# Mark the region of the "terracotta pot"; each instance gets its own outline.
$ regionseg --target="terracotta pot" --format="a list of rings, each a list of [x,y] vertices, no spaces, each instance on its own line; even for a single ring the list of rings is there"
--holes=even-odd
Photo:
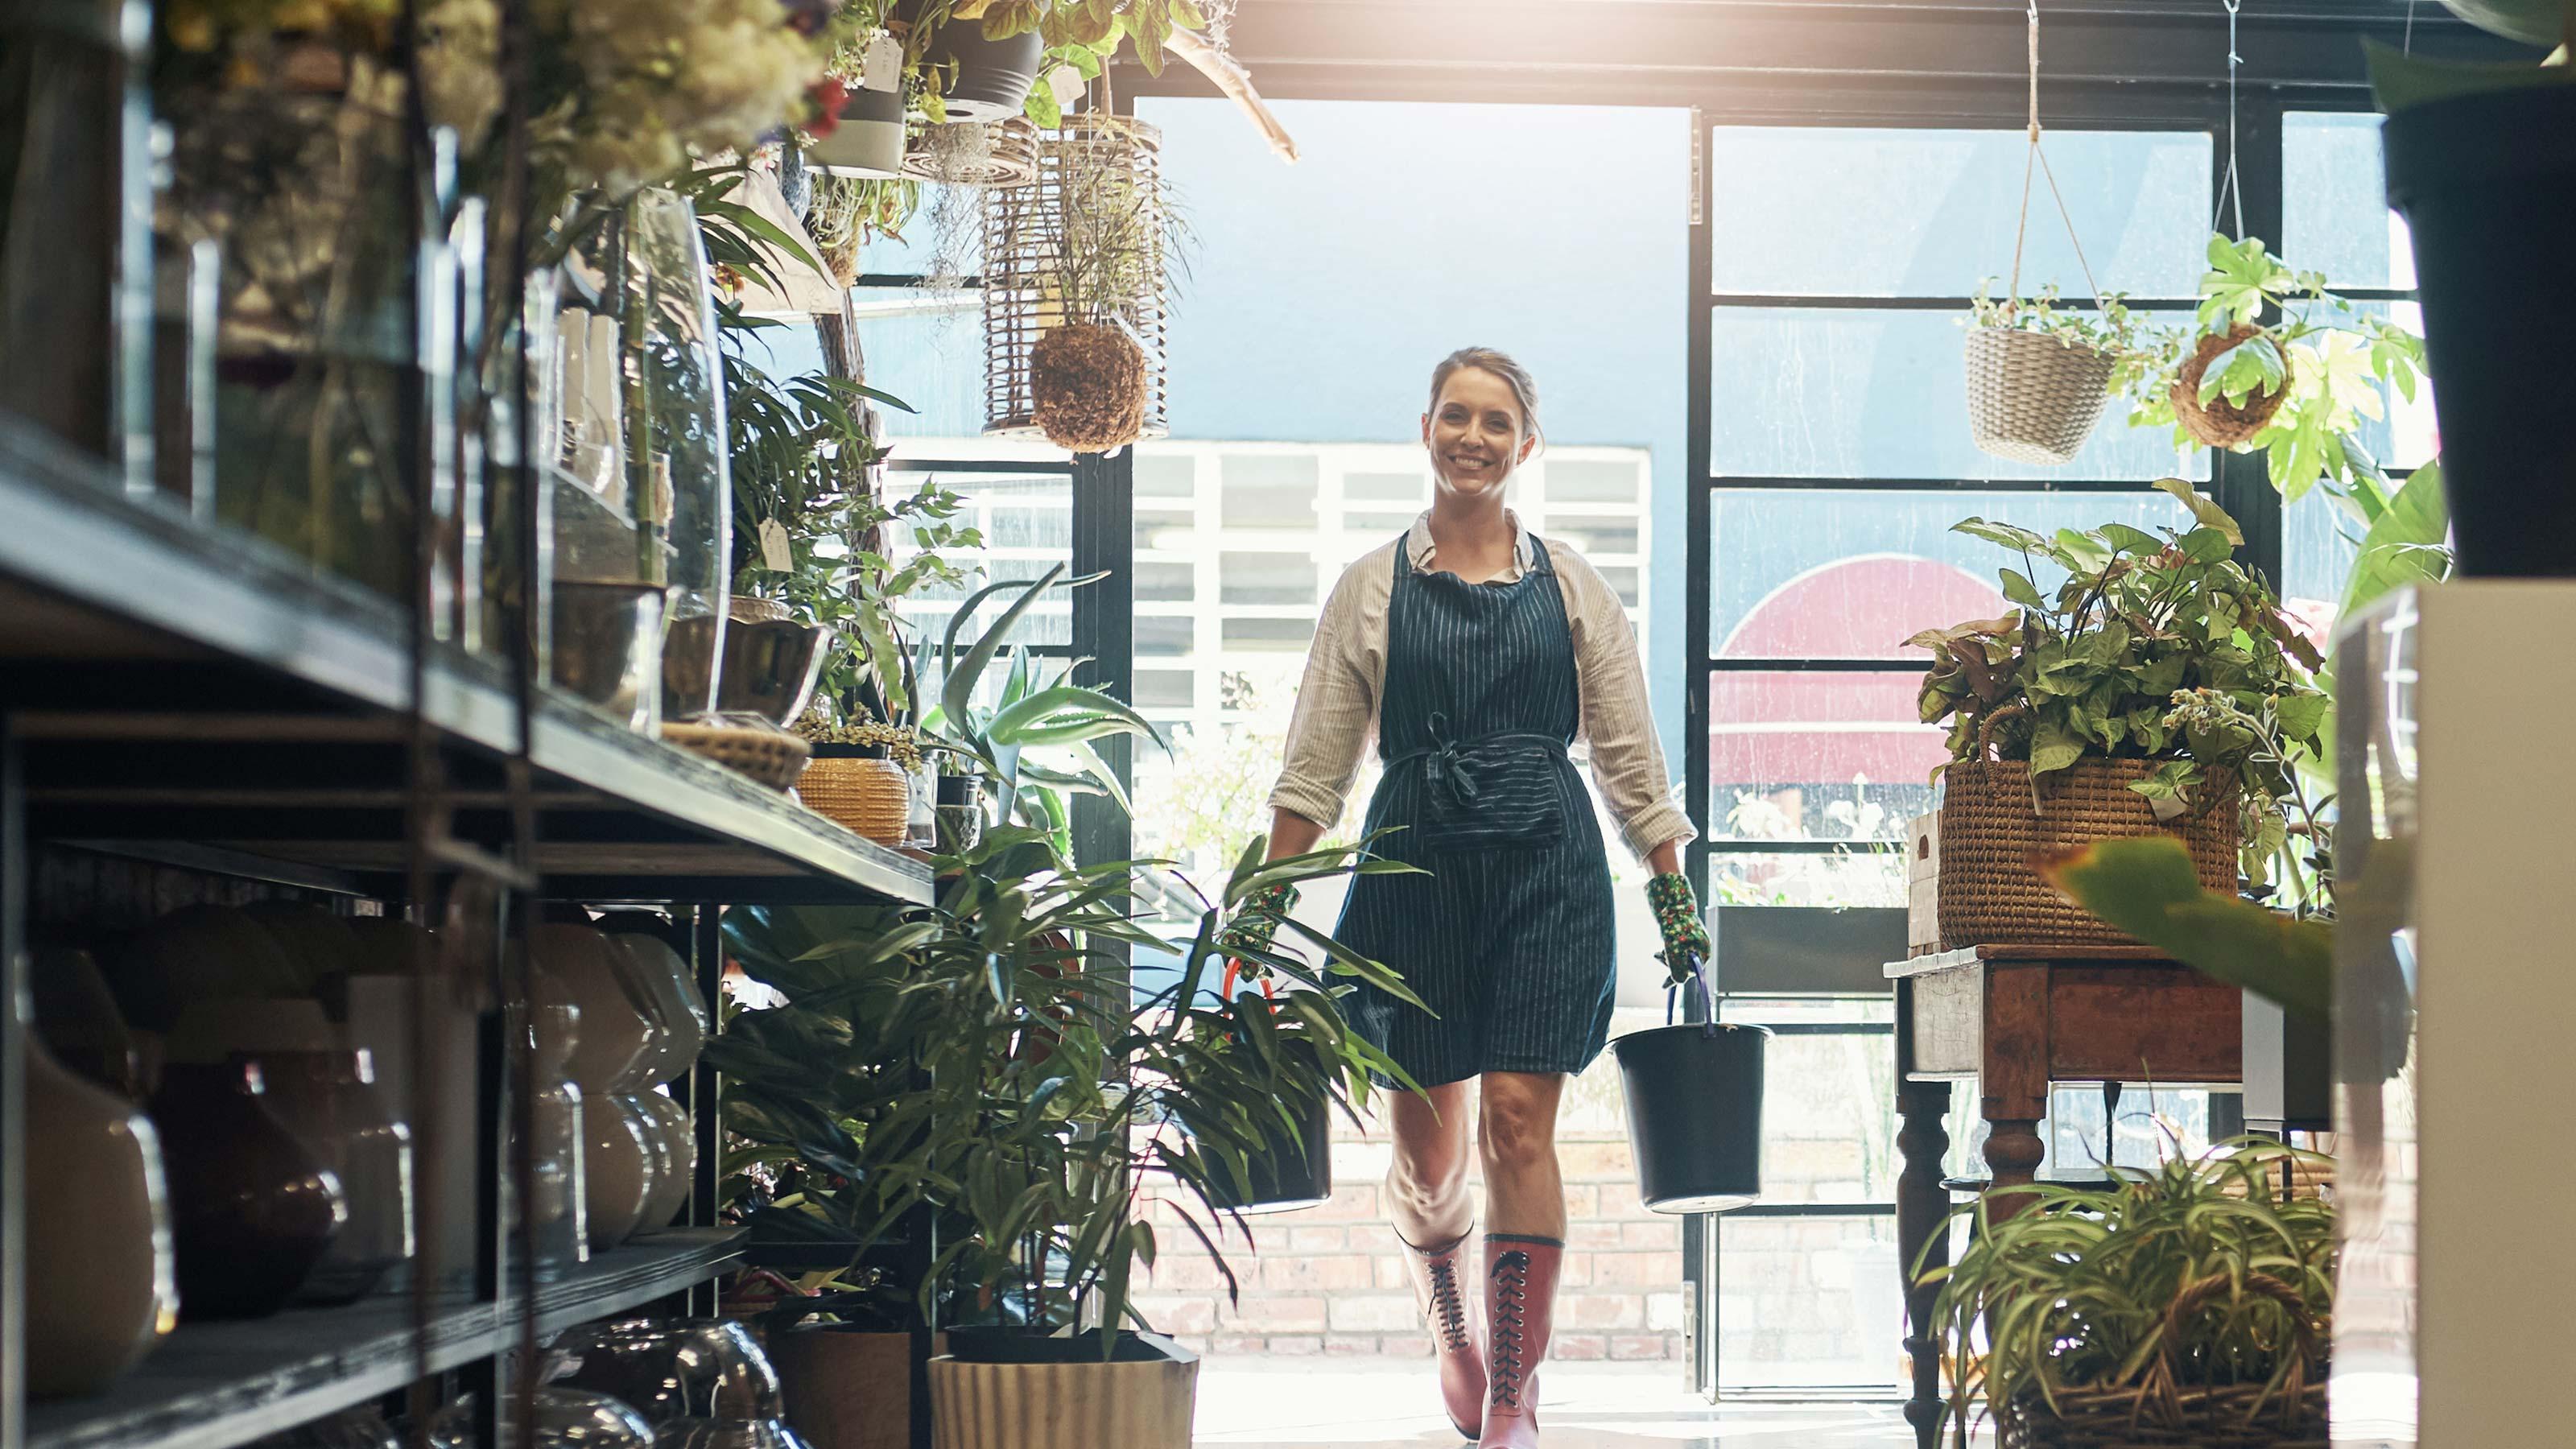
[[[335,1176],[262,1102],[266,1086],[257,1065],[241,1063],[219,1066],[174,1063],[168,1066],[151,1114],[164,1148],[182,1315],[188,1319],[260,1317],[278,1311],[300,1288],[348,1220],[347,1201]]]
[[[158,1140],[151,1123],[131,1103],[71,1073],[31,1039],[26,1056],[26,1382],[29,1395],[44,1398],[98,1394],[134,1365],[176,1321],[178,1302]]]
[[[257,1063],[266,1086],[264,1102],[285,1126],[316,1152],[339,1180],[348,1202],[349,1220],[297,1295],[299,1302],[344,1303],[375,1290],[416,1252],[412,1207],[413,1163],[410,1130],[391,1115],[375,1086],[372,1058],[364,1051],[261,1052],[236,1059]]]

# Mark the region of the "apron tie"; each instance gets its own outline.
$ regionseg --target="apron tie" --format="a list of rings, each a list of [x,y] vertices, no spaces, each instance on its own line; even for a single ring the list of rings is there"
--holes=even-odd
[[[1480,773],[1487,762],[1478,762],[1469,752],[1476,746],[1510,742],[1563,750],[1566,742],[1556,736],[1532,732],[1501,732],[1464,738],[1453,737],[1445,712],[1432,711],[1425,722],[1434,744],[1399,756],[1389,762],[1390,768],[1419,759],[1424,762],[1426,785],[1442,800],[1461,811],[1474,808],[1483,794]]]

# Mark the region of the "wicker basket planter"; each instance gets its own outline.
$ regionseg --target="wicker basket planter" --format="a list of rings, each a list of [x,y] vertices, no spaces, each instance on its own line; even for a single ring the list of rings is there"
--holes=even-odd
[[[900,847],[909,839],[912,808],[911,776],[901,764],[887,757],[882,745],[814,744],[814,756],[797,782],[799,797],[807,807],[863,837],[884,845]]]
[[[2008,328],[1980,327],[1970,329],[1965,344],[1966,392],[1972,438],[1978,448],[1992,455],[2027,463],[2062,465],[2072,461],[2102,416],[2116,359],[2108,352],[2041,333]]]
[[[2288,384],[2268,392],[2252,392],[2241,407],[2220,396],[2203,405],[2198,392],[2208,367],[2220,354],[2264,332],[2253,324],[2240,324],[2228,332],[2205,335],[2177,373],[2169,398],[2181,428],[2194,439],[2208,446],[2232,448],[2248,444],[2271,420],[2288,397]]]
[[[2184,840],[2203,886],[2232,893],[2237,879],[2238,816],[2232,787],[2169,822],[2158,821],[2148,800],[2127,787],[2151,775],[2162,760],[2087,758],[2033,782],[2026,761],[1981,759],[1957,761],[1948,768],[1939,824],[1938,920],[1944,949],[2005,942],[2059,945],[2131,945],[2134,940],[2060,897],[2028,864],[2035,853],[2102,840],[2168,832]]]
[[[2329,1449],[2326,1385],[2318,1381],[2290,1395],[2274,1394],[2266,1403],[2261,1385],[2178,1388],[2168,1400],[2144,1399],[2139,1390],[2061,1392],[2055,1412],[2038,1399],[2018,1399],[1996,1413],[1999,1449]]]
[[[664,740],[746,776],[769,789],[784,791],[797,783],[808,762],[807,741],[775,727],[665,722],[659,727]]]

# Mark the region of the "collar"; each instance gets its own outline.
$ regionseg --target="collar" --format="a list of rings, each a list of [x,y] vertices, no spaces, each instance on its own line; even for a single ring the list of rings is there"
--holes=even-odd
[[[1430,511],[1426,509],[1417,516],[1406,536],[1406,548],[1409,561],[1415,569],[1425,569],[1435,553],[1435,544],[1429,528]],[[1506,517],[1514,529],[1514,572],[1516,576],[1528,573],[1533,565],[1535,555],[1530,533],[1522,523],[1516,511],[1506,507]]]

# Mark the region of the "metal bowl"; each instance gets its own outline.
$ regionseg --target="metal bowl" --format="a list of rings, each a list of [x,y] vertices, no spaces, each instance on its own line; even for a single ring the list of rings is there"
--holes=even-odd
[[[664,617],[670,593],[666,586],[558,580],[552,586],[550,676],[556,684],[616,717],[632,729],[649,734],[658,727],[662,695]]]
[[[746,621],[735,618],[725,628],[724,656],[717,683],[717,712],[755,714],[778,726],[789,726],[804,712],[835,635],[830,627],[783,620]]]

